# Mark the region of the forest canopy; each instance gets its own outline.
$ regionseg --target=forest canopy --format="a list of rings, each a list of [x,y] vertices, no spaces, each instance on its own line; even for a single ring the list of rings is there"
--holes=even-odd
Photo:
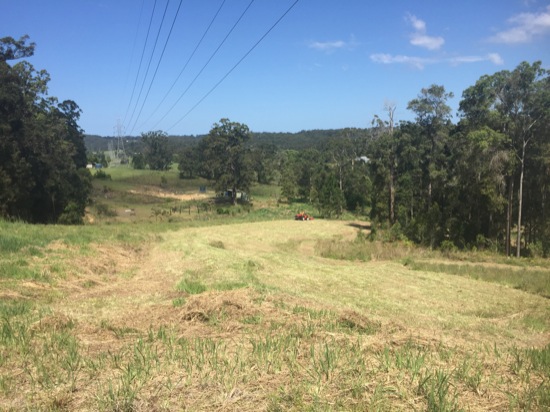
[[[86,168],[86,150],[82,130],[77,124],[81,111],[77,104],[70,100],[60,102],[54,97],[48,96],[49,74],[44,70],[37,70],[28,62],[23,60],[11,65],[7,62],[30,57],[34,54],[35,43],[28,43],[28,35],[18,40],[8,37],[0,38],[0,216],[10,219],[20,219],[34,223],[81,223],[91,188],[90,175]]]

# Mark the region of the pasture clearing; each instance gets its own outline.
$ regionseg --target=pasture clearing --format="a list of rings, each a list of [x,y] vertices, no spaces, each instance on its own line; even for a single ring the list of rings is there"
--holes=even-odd
[[[202,222],[195,227],[168,222],[124,224],[115,223],[77,228],[2,223],[1,265],[14,268],[11,276],[0,275],[0,410],[89,410],[118,411],[163,410],[370,410],[374,411],[419,410],[441,411],[546,410],[550,405],[550,303],[547,298],[506,285],[447,273],[435,267],[410,267],[413,262],[433,259],[415,250],[388,254],[395,245],[365,242],[369,259],[354,260],[323,257],[327,244],[353,242],[359,231],[357,222],[316,220],[308,223],[289,220],[245,222],[239,216]],[[536,269],[550,276],[547,266]],[[529,269],[519,273],[529,277]]]

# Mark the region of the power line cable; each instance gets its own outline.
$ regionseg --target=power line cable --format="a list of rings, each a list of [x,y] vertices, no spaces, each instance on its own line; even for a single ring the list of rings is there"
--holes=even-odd
[[[135,54],[138,36],[139,32],[139,28],[140,28],[143,15],[145,0],[142,0],[139,17],[137,26],[136,27],[132,49],[131,56],[125,80],[122,96],[124,96],[126,92],[127,87],[131,69]]]
[[[169,109],[165,114],[153,127],[154,128],[161,122],[166,118],[166,117],[174,108],[185,95],[202,73],[212,60],[236,27],[254,2],[256,0],[251,0],[246,8],[235,23],[230,30],[204,65],[188,86],[175,102]]]
[[[170,0],[168,0],[166,4],[164,12],[161,21],[157,34],[153,48],[147,67],[140,90],[140,91],[136,100],[133,112],[129,122],[130,125],[134,116],[135,112],[139,103],[141,96],[149,71],[154,55],[158,41],[163,25]],[[130,134],[134,131],[135,123],[130,132]]]
[[[172,129],[182,121],[197,107],[228,77],[245,59],[267,36],[284,18],[296,5],[300,0],[295,0],[294,2],[264,34],[247,52],[206,94],[183,116],[173,125],[166,130],[169,131]]]
[[[134,95],[137,84],[139,77],[139,73],[140,73],[143,60],[149,36],[152,23],[157,2],[157,0],[155,0],[155,1],[151,15],[147,32],[146,37],[142,51],[142,52],[139,65],[138,70],[132,91],[131,97],[127,107],[123,122],[123,124],[125,123]]]
[[[137,123],[149,95],[151,89],[164,55],[167,46],[173,30],[176,21],[182,4],[184,0],[180,0],[176,13],[173,20],[167,37],[156,67],[150,83],[146,94],[143,101],[139,112],[134,124],[134,128]]]
[[[199,48],[210,29],[220,12],[222,8],[226,1],[227,0],[223,0],[221,4],[196,46],[175,80],[170,87],[160,102],[148,118],[143,122],[145,123],[149,121],[159,109],[173,89],[183,73]]]

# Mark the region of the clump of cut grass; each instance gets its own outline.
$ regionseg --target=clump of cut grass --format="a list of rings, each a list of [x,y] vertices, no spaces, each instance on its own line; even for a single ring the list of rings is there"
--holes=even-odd
[[[337,325],[341,328],[348,331],[362,335],[371,335],[375,334],[381,330],[381,326],[380,322],[375,322],[361,315],[356,312],[351,311],[347,311],[338,317],[337,321]]]
[[[116,337],[120,339],[124,337],[129,334],[130,334],[134,335],[139,333],[140,332],[136,329],[131,327],[123,326],[119,327],[112,324],[108,321],[104,320],[101,320],[100,324],[100,328],[103,329],[113,332]]]
[[[220,249],[225,249],[225,246],[223,242],[218,240],[219,241],[212,241],[208,244],[212,247]]]
[[[173,307],[179,307],[183,306],[186,302],[186,299],[182,297],[180,297],[173,300],[172,299],[172,303]]]
[[[245,324],[252,324],[256,325],[261,323],[262,319],[263,318],[259,315],[251,315],[242,319],[242,323]]]
[[[249,286],[249,284],[245,282],[237,281],[223,281],[217,283],[212,286],[212,289],[218,291],[228,291],[232,290],[245,288]]]

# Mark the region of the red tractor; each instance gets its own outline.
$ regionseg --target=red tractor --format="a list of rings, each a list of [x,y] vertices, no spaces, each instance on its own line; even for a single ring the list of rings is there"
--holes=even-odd
[[[312,220],[314,218],[305,212],[301,212],[295,215],[295,220],[307,221]]]

